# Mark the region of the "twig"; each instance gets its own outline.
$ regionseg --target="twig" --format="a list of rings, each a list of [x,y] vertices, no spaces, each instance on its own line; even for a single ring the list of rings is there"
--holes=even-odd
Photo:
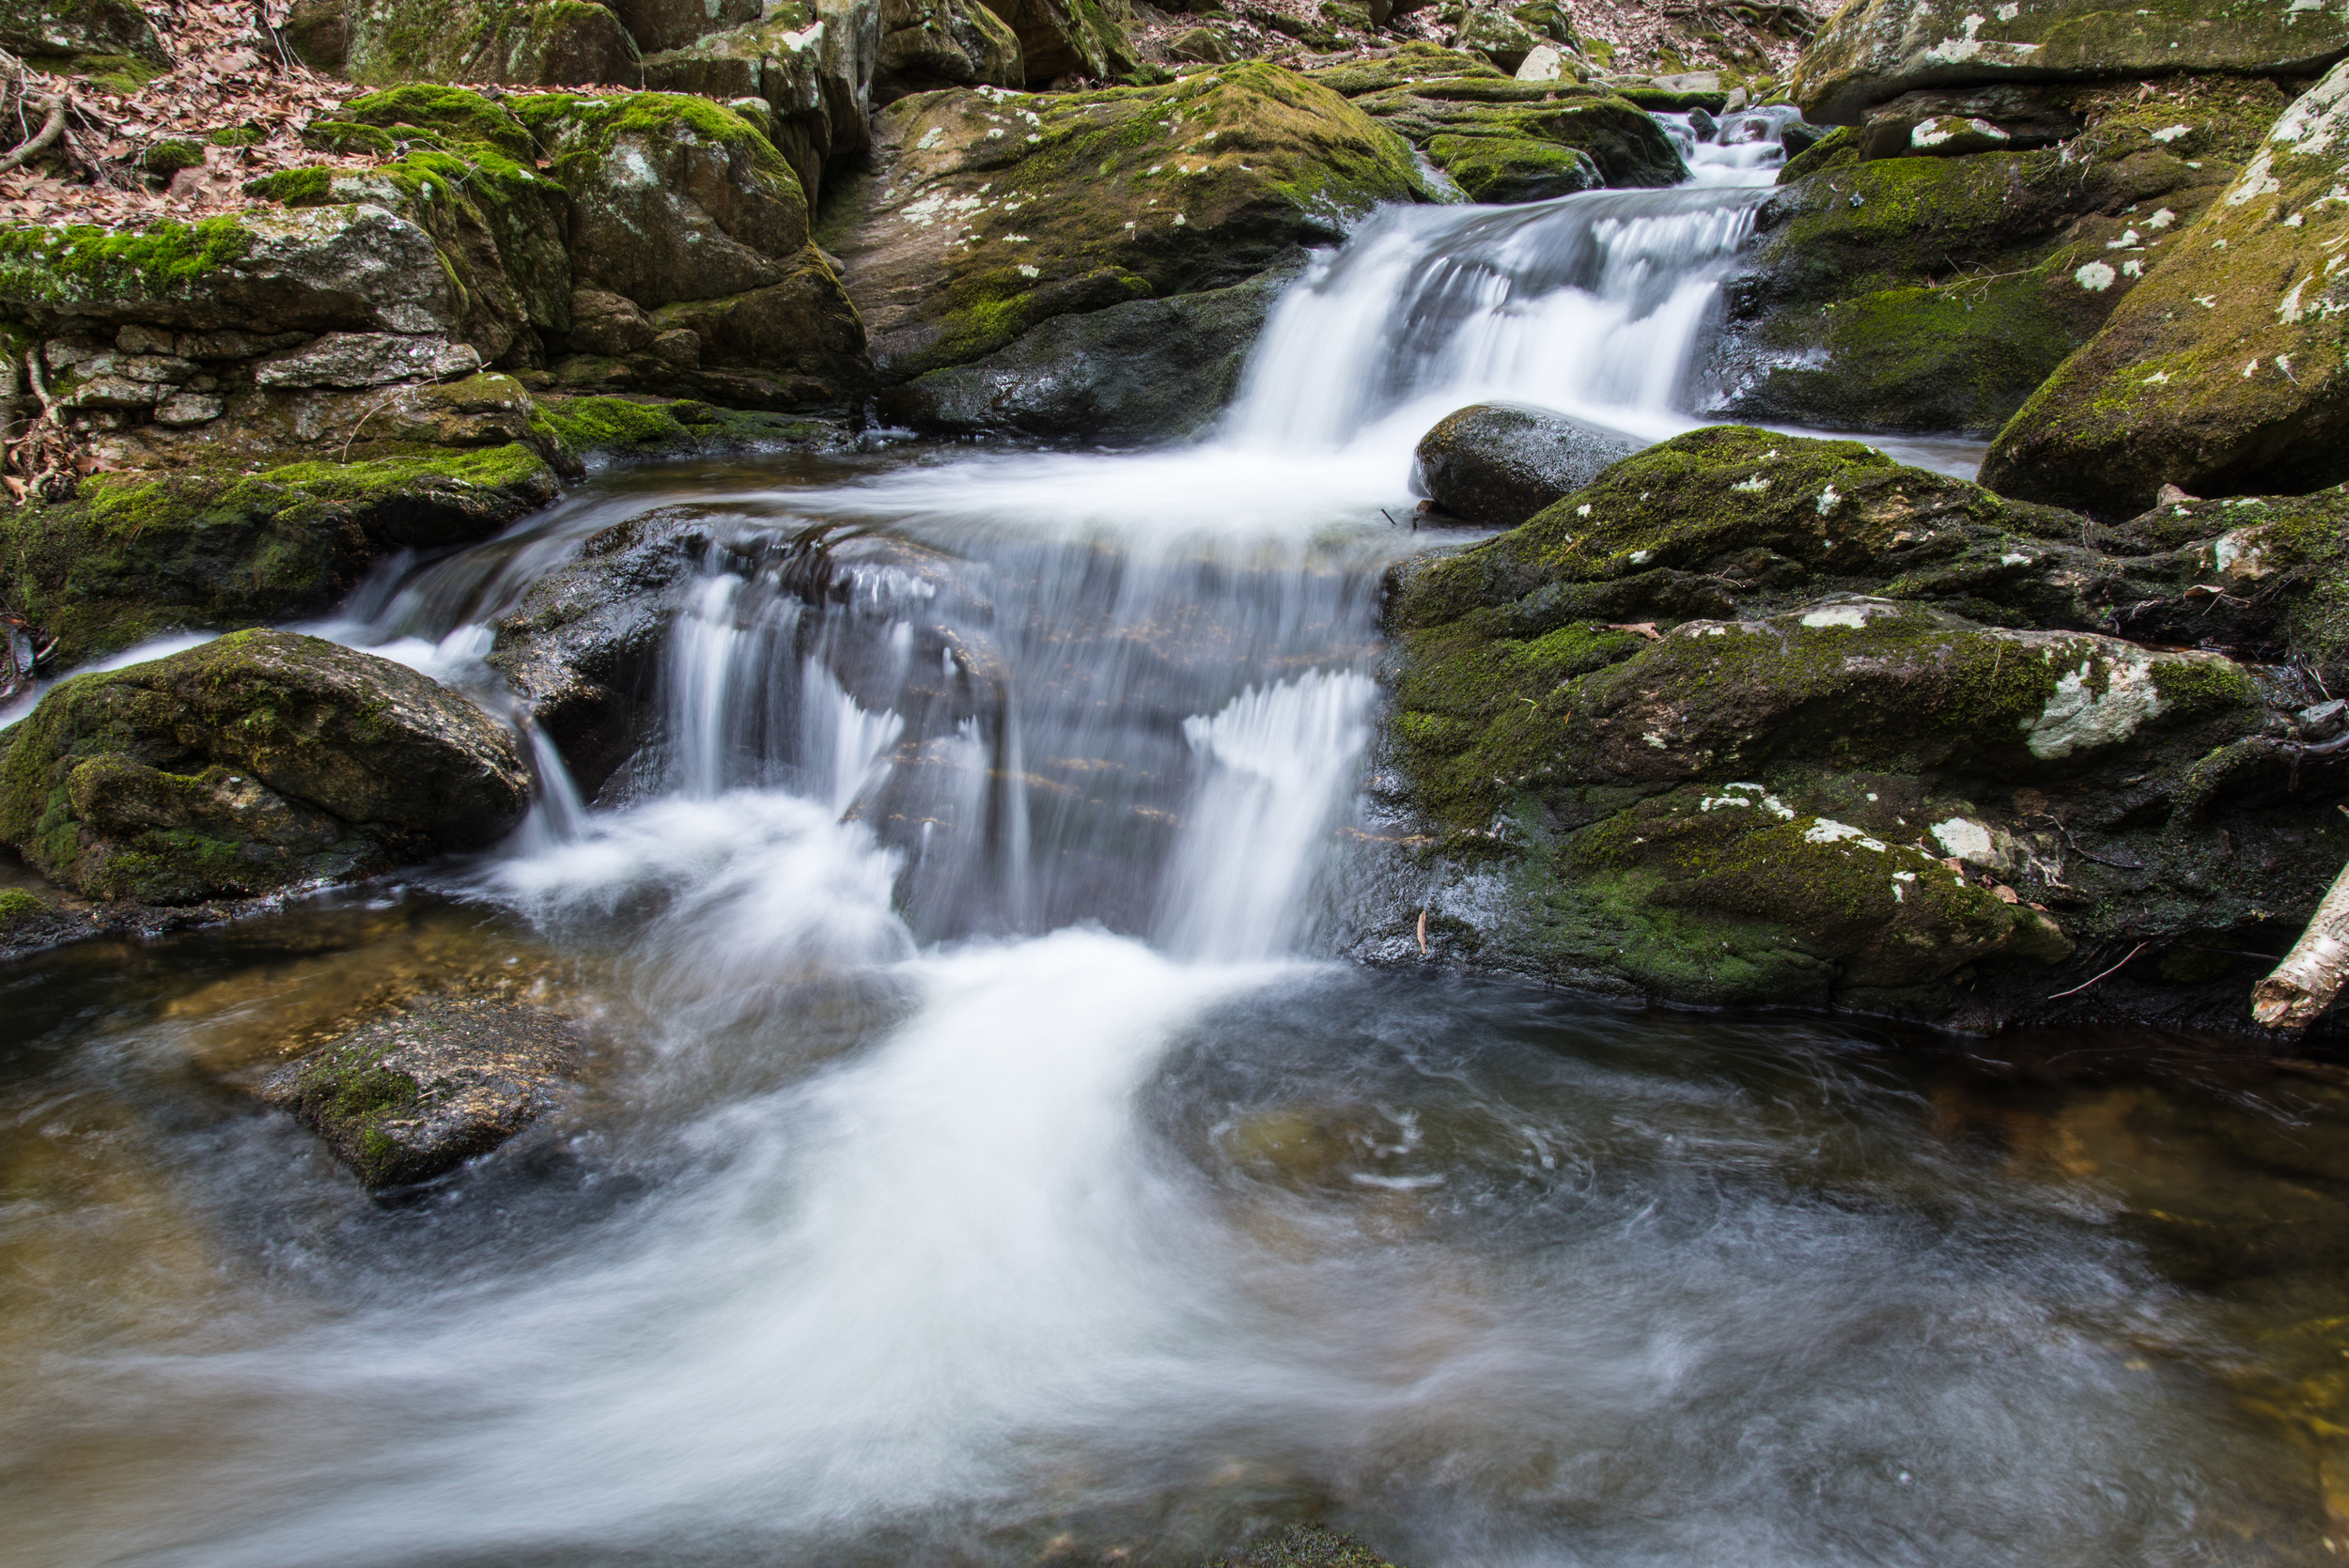
[[[2123,968],[2149,945],[2151,941],[2142,941],[2118,963],[2081,985],[2065,991],[2051,994],[2046,1000],[2059,1000],[2085,990]]]
[[[1429,907],[1424,905],[1419,914],[1417,925],[1417,938],[1421,953],[1425,956],[1429,952],[1426,937],[1426,930]]]

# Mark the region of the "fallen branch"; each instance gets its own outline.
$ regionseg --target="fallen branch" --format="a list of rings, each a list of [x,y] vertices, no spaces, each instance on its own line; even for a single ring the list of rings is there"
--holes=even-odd
[[[2251,996],[2254,1020],[2267,1029],[2303,1027],[2326,1011],[2349,977],[2349,868],[2336,878],[2300,938],[2279,965],[2257,984]]]
[[[68,100],[65,94],[53,94],[44,99],[46,116],[40,129],[33,137],[0,161],[0,177],[12,172],[31,159],[39,156],[56,142],[64,131]]]

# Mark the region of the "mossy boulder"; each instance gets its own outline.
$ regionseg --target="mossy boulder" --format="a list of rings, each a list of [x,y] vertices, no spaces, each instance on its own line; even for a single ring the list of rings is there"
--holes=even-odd
[[[124,56],[154,66],[168,65],[169,56],[140,7],[126,0],[12,0],[0,9],[0,49],[44,63],[62,62],[76,56]]]
[[[1354,99],[1362,110],[1421,148],[1476,199],[1530,200],[1600,184],[1621,187],[1657,187],[1677,184],[1688,172],[1671,136],[1650,113],[1620,95],[1567,83],[1520,83],[1474,75],[1411,82]],[[1579,154],[1597,176],[1595,182],[1573,172],[1580,165],[1560,153]]]
[[[934,370],[890,390],[879,402],[884,418],[927,433],[959,437],[1024,434],[1134,444],[1195,436],[1212,427],[1239,390],[1246,361],[1271,307],[1303,263],[1301,254],[1292,265],[1276,265],[1243,284],[1160,299],[1133,300],[1085,314],[1055,317],[972,365]]]
[[[638,50],[613,8],[581,0],[346,0],[340,38],[342,71],[355,82],[385,85],[405,81],[496,83],[526,85],[636,85]]]
[[[462,335],[459,302],[436,245],[425,229],[378,206],[347,206],[294,211],[265,210],[188,223],[166,219],[138,232],[117,232],[84,225],[0,227],[0,313],[40,329],[67,320],[82,325],[163,324],[193,331],[241,329],[268,333],[344,329]]]
[[[760,20],[763,9],[761,0],[615,0],[613,8],[639,51],[646,54],[689,46],[703,38]]]
[[[1365,952],[1415,955],[1420,908],[1436,952],[1571,984],[1693,1002],[1855,1007],[1978,1026],[2031,1015],[2060,985],[2031,972],[2058,961],[2085,980],[2141,940],[2202,943],[2314,907],[2349,841],[2324,815],[2341,765],[2296,753],[2295,709],[2322,696],[2314,678],[2173,644],[2190,613],[2240,613],[2213,635],[2252,630],[2314,663],[2334,634],[2333,607],[2284,587],[2323,508],[2263,510],[2215,540],[2218,510],[2140,519],[2116,530],[1899,464],[1862,445],[1729,428],[1698,432],[1633,456],[1509,534],[1400,569],[1389,597],[1394,700],[1385,737],[1398,811],[1424,835],[1389,885],[1414,890]],[[2240,1011],[2239,986],[2133,1001],[2137,1017],[2219,1022]],[[2232,611],[2195,585],[2232,582]]]
[[[552,174],[569,194],[572,281],[610,289],[648,309],[676,301],[717,298],[779,283],[786,276],[807,237],[807,202],[794,170],[754,125],[721,105],[685,95],[650,93],[621,96],[541,95],[515,101],[519,116],[552,156]]]
[[[2085,128],[2063,147],[1952,156],[1902,154],[1870,160],[1857,133],[1840,132],[1788,166],[1782,185],[1754,214],[1761,239],[1744,271],[1724,287],[1725,326],[1702,370],[1703,406],[1716,413],[1870,430],[1995,432],[2148,274],[2182,249],[2182,233],[2220,193],[2283,100],[2269,83],[2196,80],[2155,98],[2102,86],[2039,95],[2043,105]]]
[[[1480,56],[1413,39],[1394,48],[1303,72],[1308,78],[1346,98],[1355,98],[1424,80],[1479,79],[1493,82],[1509,82],[1511,76]]]
[[[2152,7],[2114,7],[2098,0],[2026,0],[1980,11],[1952,0],[1857,0],[1840,9],[1806,49],[1794,73],[1790,91],[1809,120],[1823,124],[1854,123],[1869,106],[1914,89],[2004,81],[2112,80],[2216,71],[2251,75],[2304,73],[2321,69],[2349,48],[2349,16],[2290,0],[2162,0]]]
[[[876,101],[886,103],[911,93],[953,86],[988,85],[1021,88],[1028,79],[1019,37],[1008,24],[978,0],[883,0],[880,52],[872,88]]]
[[[2058,501],[2103,515],[2124,515],[2148,505],[2165,482],[2200,495],[2315,489],[2349,477],[2349,287],[2340,255],[2349,225],[2340,193],[2349,176],[2349,62],[2289,105],[2241,173],[2170,245],[2171,257],[2121,301],[2097,334],[2061,365],[2000,431],[1983,465],[1984,481],[2010,493]]]
[[[1423,187],[1407,144],[1332,93],[1277,68],[1258,63],[1197,74],[1167,86],[1034,96],[962,90],[907,98],[878,116],[882,165],[825,241],[848,262],[847,281],[884,374],[895,380],[984,357],[1047,319],[1142,299],[1224,287],[1262,272],[1296,244],[1331,243],[1377,202],[1420,198]]]
[[[428,1181],[510,1140],[558,1105],[578,1066],[579,1039],[568,1021],[545,1009],[484,998],[428,997],[360,1025],[273,1073],[263,1084],[263,1097],[310,1126],[369,1189],[381,1189]]]
[[[508,730],[460,696],[392,661],[296,633],[241,631],[163,660],[66,680],[14,729],[0,765],[0,835],[40,872],[94,897],[177,905],[368,875],[394,863],[488,843],[518,824],[528,800],[529,777]]]
[[[1415,450],[1413,487],[1451,517],[1496,527],[1513,528],[1586,485],[1641,444],[1635,439],[1547,410],[1502,404],[1477,404],[1454,411],[1429,429]]]
[[[250,626],[330,608],[350,590],[378,557],[395,549],[438,547],[485,536],[555,495],[555,475],[536,449],[518,443],[470,451],[392,445],[367,460],[283,462],[253,473],[210,469],[94,475],[72,501],[0,512],[0,580],[16,610],[57,638],[57,661],[68,666],[175,629]]]
[[[1139,60],[1127,29],[1132,14],[1123,0],[985,0],[988,7],[1012,31],[1019,43],[1026,86],[1043,88],[1061,77],[1075,76],[1100,84],[1133,71]]]

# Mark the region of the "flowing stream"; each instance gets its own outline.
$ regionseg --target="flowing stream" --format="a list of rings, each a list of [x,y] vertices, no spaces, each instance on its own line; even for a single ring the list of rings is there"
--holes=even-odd
[[[2349,1547],[2342,1094],[2186,1040],[1921,1042],[1860,1024],[1672,1014],[1342,962],[1349,869],[1380,831],[1357,800],[1377,716],[1377,596],[1417,434],[1462,402],[1509,396],[1657,437],[1692,424],[1674,397],[1778,149],[1731,122],[1681,190],[1380,213],[1282,301],[1224,427],[1201,446],[1138,455],[940,450],[915,444],[613,472],[485,546],[387,568],[326,631],[500,701],[484,656],[495,620],[595,531],[662,506],[692,506],[720,535],[664,635],[649,744],[587,800],[542,742],[540,804],[501,851],[166,942],[83,944],[0,974],[0,1499],[11,1564],[293,1568],[1203,1561],[1270,1522],[1328,1518],[1411,1565],[2305,1564]],[[377,998],[455,983],[536,999],[579,1017],[595,1048],[577,1099],[528,1134],[433,1187],[380,1203],[246,1089],[293,1041]]]

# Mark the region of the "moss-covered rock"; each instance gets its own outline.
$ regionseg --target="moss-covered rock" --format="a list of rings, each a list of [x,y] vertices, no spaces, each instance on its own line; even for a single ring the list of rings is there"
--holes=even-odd
[[[1423,41],[1408,41],[1396,48],[1303,72],[1313,81],[1347,99],[1380,92],[1420,81],[1477,79],[1504,83],[1512,78],[1482,57]]]
[[[364,460],[283,463],[257,473],[213,470],[95,475],[70,502],[0,511],[0,577],[16,610],[58,638],[57,660],[67,666],[180,628],[236,628],[328,609],[350,591],[380,554],[400,548],[443,546],[486,536],[554,496],[555,476],[537,450],[513,444],[461,452],[417,446]]]
[[[469,702],[404,666],[314,638],[275,631],[244,631],[150,663],[75,677],[54,689],[13,732],[0,764],[0,836],[46,876],[95,897],[176,905],[367,875],[393,863],[490,842],[521,820],[530,781],[508,731]]]
[[[153,66],[168,65],[169,56],[140,8],[127,0],[12,0],[0,9],[0,46],[18,55],[44,61],[80,56],[123,56]]]
[[[825,241],[848,261],[848,284],[884,372],[897,379],[983,357],[1048,318],[1141,299],[1226,287],[1261,272],[1297,243],[1329,243],[1378,201],[1415,199],[1422,187],[1407,144],[1332,93],[1272,66],[1248,65],[1195,75],[1163,87],[1035,96],[959,90],[902,100],[879,116],[883,165]]]
[[[794,171],[754,125],[721,105],[682,94],[638,94],[622,96],[542,95],[515,101],[518,115],[552,156],[552,173],[570,195],[573,282],[608,288],[649,309],[678,300],[712,299],[782,283],[807,237],[807,202]]]
[[[262,1096],[309,1126],[368,1188],[378,1189],[427,1181],[504,1143],[558,1105],[567,1081],[577,1068],[578,1040],[565,1020],[544,1009],[479,998],[431,997],[360,1025],[270,1076]]]
[[[1027,78],[1019,39],[1005,23],[978,0],[883,0],[880,53],[873,85],[875,101],[886,103],[911,93],[953,86],[988,85],[1024,87]]]
[[[1473,76],[1418,81],[1357,96],[1354,101],[1364,112],[1404,135],[1470,191],[1471,180],[1500,190],[1501,165],[1513,159],[1530,163],[1539,147],[1570,150],[1585,157],[1607,186],[1659,188],[1688,179],[1688,170],[1672,137],[1650,113],[1622,96],[1566,83],[1521,83]],[[1555,179],[1569,163],[1552,166]]]
[[[2170,245],[2171,258],[2120,302],[2100,332],[2045,383],[1999,435],[1983,466],[1984,481],[2011,493],[2055,500],[2108,516],[2145,507],[2165,481],[2201,494],[2310,489],[2349,476],[2349,287],[2340,253],[2349,229],[2341,193],[2349,175],[2349,64],[2343,64],[2288,107],[2240,175]]]
[[[1398,571],[1388,608],[1397,644],[1385,753],[1403,786],[1396,804],[1423,827],[1416,887],[1383,952],[1415,955],[1420,907],[1436,951],[1572,984],[1690,1001],[1858,1007],[1979,1025],[2035,1011],[2055,986],[2030,972],[2048,961],[2103,969],[2139,940],[2201,942],[2314,906],[2349,838],[2324,817],[2338,764],[2297,754],[2291,708],[2320,694],[2315,681],[2173,645],[2193,614],[2216,636],[2258,635],[2312,665],[2339,659],[2337,609],[2291,578],[2336,506],[2174,510],[2113,530],[1899,464],[1864,446],[1730,428],[1697,432],[1631,457],[1510,534]],[[2178,996],[2144,1015],[2220,1022],[2241,1009],[2232,989],[2215,1001]],[[2209,582],[2232,582],[2232,609],[2212,601]]]
[[[1541,201],[1602,186],[1606,181],[1596,163],[1584,151],[1536,139],[1504,136],[1458,136],[1446,134],[1431,137],[1423,149],[1472,202],[1500,205]]]
[[[985,0],[990,9],[1013,31],[1019,44],[1026,85],[1039,89],[1063,77],[1071,75],[1105,83],[1133,70],[1139,62],[1127,30],[1132,12],[1123,0]]]
[[[354,81],[370,84],[425,81],[487,82],[532,85],[636,85],[638,51],[614,9],[583,0],[348,0],[342,35],[342,70]]]
[[[646,54],[686,47],[706,37],[761,20],[762,0],[615,0],[613,8],[639,51]]]
[[[1138,443],[1200,435],[1212,426],[1238,392],[1246,360],[1276,299],[1302,265],[1301,254],[1292,265],[1277,265],[1241,285],[1159,299],[1136,300],[1084,314],[1055,317],[974,364],[928,372],[884,394],[879,407],[886,420],[929,433],[967,438],[1015,433]]]
[[[1725,287],[1726,326],[1704,365],[1705,407],[1717,413],[1871,430],[1994,432],[2154,269],[2180,251],[2182,235],[2248,157],[2282,98],[2267,82],[2194,80],[2156,98],[2105,87],[2042,91],[2034,101],[2085,127],[2064,147],[1967,155],[1869,157],[1858,133],[1838,132],[1788,166],[1785,184],[1755,212],[1762,238],[1747,269]]]
[[[643,63],[644,85],[653,91],[695,94],[723,101],[757,97],[770,106],[769,136],[791,164],[811,204],[820,198],[831,177],[870,147],[868,117],[884,33],[881,0],[772,0],[760,21],[702,39],[688,47],[646,55]]]
[[[2287,0],[2162,0],[2150,7],[2111,8],[2098,0],[2021,0],[1985,14],[1952,0],[1859,0],[1842,8],[1804,52],[1790,86],[1807,119],[1823,124],[1854,123],[1869,106],[1913,89],[2003,81],[2139,79],[2185,71],[2222,71],[2250,75],[2304,72],[2322,68],[2349,47],[2349,17]]]

